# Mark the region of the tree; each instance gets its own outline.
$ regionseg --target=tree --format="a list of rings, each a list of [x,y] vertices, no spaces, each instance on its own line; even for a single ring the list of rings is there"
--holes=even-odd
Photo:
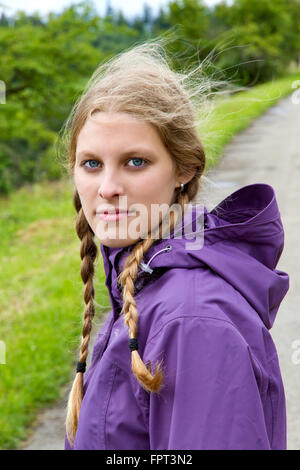
[[[209,18],[211,26],[209,36],[219,56],[217,63],[222,69],[226,69],[228,76],[237,70],[240,83],[248,85],[268,80],[285,73],[291,62],[299,53],[300,42],[299,25],[300,4],[298,0],[254,0],[250,2],[246,0],[236,0],[230,7],[223,2],[215,6],[214,10],[210,13]]]
[[[184,66],[192,65],[207,55],[206,44],[207,29],[209,24],[208,21],[208,9],[203,0],[171,0],[168,5],[168,10],[163,20],[175,28],[177,37],[168,48],[171,57],[173,57],[174,69],[180,69]]]
[[[58,16],[50,14],[47,23],[37,22],[33,25],[23,12],[17,13],[14,26],[1,26],[0,31],[1,76],[6,85],[6,102],[0,109],[0,192],[8,192],[26,182],[34,182],[45,176],[55,179],[61,175],[61,169],[55,160],[53,144],[57,134],[75,99],[82,89],[88,77],[97,65],[105,56],[91,45],[92,40],[97,36],[99,28],[99,18],[82,19],[81,15],[87,15],[87,11],[80,12],[76,7],[71,7]]]

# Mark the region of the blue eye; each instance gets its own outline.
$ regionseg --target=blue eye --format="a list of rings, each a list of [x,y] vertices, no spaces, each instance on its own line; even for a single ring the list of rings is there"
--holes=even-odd
[[[138,162],[143,162],[141,161],[147,162],[143,159],[139,158],[134,158],[129,161]],[[137,167],[144,166],[144,165],[139,164],[136,166],[137,165],[133,165]]]
[[[134,163],[134,165],[128,165],[135,168],[144,167],[148,162],[147,160],[140,158],[133,158],[128,161],[133,161]],[[99,162],[96,160],[87,160],[83,161],[82,164],[80,164],[89,170],[91,170],[99,167],[95,166],[86,166],[86,163],[90,163],[91,162],[96,163],[96,166]],[[144,162],[144,164],[141,163]]]
[[[94,162],[99,163],[95,160],[85,160],[87,161],[83,162],[83,166],[85,166],[85,163],[92,162]],[[97,168],[93,166],[92,166],[92,168]]]

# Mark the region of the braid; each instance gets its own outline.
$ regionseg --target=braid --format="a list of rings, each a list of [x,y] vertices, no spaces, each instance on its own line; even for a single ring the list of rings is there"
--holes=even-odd
[[[94,315],[94,289],[93,284],[94,268],[94,264],[97,254],[97,247],[94,241],[94,234],[89,225],[85,217],[77,190],[75,190],[73,200],[74,206],[78,214],[76,222],[76,230],[81,242],[80,256],[82,260],[81,275],[83,281],[85,285],[84,292],[84,299],[86,306],[84,314],[80,352],[79,363],[83,365],[83,370],[85,370],[86,359],[88,354],[88,348]],[[156,239],[154,236],[153,238],[147,238],[136,244],[135,248],[129,255],[126,260],[124,268],[119,277],[119,279],[123,287],[123,307],[124,319],[129,329],[129,338],[137,338],[138,330],[138,315],[136,305],[134,298],[134,282],[136,278],[139,266],[145,253],[150,249]],[[66,423],[66,429],[68,442],[72,445],[74,441],[78,425],[79,414],[83,396],[83,372],[77,371],[69,396]],[[162,369],[162,362],[156,365],[156,370],[153,376],[150,364],[145,365],[140,356],[137,350],[132,350],[132,371],[144,389],[150,392],[158,392],[161,388],[163,376]],[[193,178],[188,185],[187,192],[179,193],[177,200],[181,207],[183,214],[185,204],[189,201],[194,194],[198,185],[198,181]],[[170,214],[171,221],[169,231],[174,227],[176,221],[173,211]],[[157,228],[160,237],[162,237],[162,223]]]
[[[129,329],[129,338],[137,338],[138,330],[138,315],[134,298],[134,282],[136,278],[139,264],[142,260],[143,256],[149,249],[156,240],[153,238],[147,238],[138,243],[126,259],[123,270],[119,276],[120,283],[123,287],[123,302],[122,313],[124,313],[124,319]],[[131,352],[131,361],[132,371],[143,388],[149,392],[159,392],[161,388],[163,378],[162,367],[162,361],[156,365],[156,370],[153,376],[150,364],[145,365],[136,349]],[[184,209],[184,205],[188,203],[189,199],[188,193],[179,193],[177,200],[181,207],[183,213]],[[170,225],[169,230],[172,230],[176,222],[173,211],[170,214]],[[161,237],[162,223],[158,228]],[[195,188],[189,189],[192,191]]]
[[[84,313],[82,333],[82,339],[80,348],[79,369],[83,371],[85,368],[93,320],[95,311],[94,306],[94,288],[93,284],[94,268],[94,264],[97,254],[97,247],[93,240],[94,235],[85,217],[77,190],[75,190],[73,200],[74,206],[78,214],[76,222],[76,230],[81,243],[80,255],[82,260],[81,271],[81,276],[85,286],[83,295],[86,306]],[[70,444],[74,440],[78,424],[79,413],[83,396],[83,372],[77,372],[73,384],[71,391],[69,395],[66,423],[67,436]]]
[[[207,56],[203,62],[192,69],[181,73],[171,70],[165,47],[169,41],[160,39],[140,44],[97,67],[81,96],[76,102],[64,126],[62,137],[63,150],[68,160],[62,164],[73,179],[77,171],[76,160],[76,150],[78,137],[85,123],[92,118],[94,111],[128,113],[155,127],[162,142],[170,153],[176,168],[176,176],[180,176],[187,180],[194,175],[186,184],[183,192],[175,190],[173,202],[178,202],[184,213],[185,205],[197,197],[201,178],[204,172],[206,158],[204,148],[198,136],[198,125],[201,130],[205,121],[209,123],[210,113],[206,113],[206,109],[211,109],[210,94],[219,94],[218,87],[222,88],[227,82],[216,80],[202,72],[202,65],[210,62]],[[80,254],[82,259],[81,276],[85,286],[84,293],[85,308],[80,353],[80,363],[69,398],[66,424],[68,439],[75,436],[83,392],[83,376],[94,312],[94,291],[93,286],[94,262],[97,252],[94,242],[94,235],[82,211],[79,195],[76,190],[74,197],[74,203],[77,213],[76,229],[81,242]],[[146,366],[135,348],[138,331],[138,314],[134,296],[134,284],[143,255],[150,249],[156,239],[163,238],[162,233],[169,222],[168,231],[175,227],[173,210],[169,221],[163,220],[159,226],[158,238],[150,231],[146,239],[136,241],[125,262],[124,268],[118,279],[122,286],[124,319],[129,330],[132,370],[138,380],[146,390],[154,392],[159,391],[163,376],[160,363],[153,376],[150,366]],[[226,91],[240,91],[235,87],[225,87]],[[200,107],[205,112],[198,113]]]

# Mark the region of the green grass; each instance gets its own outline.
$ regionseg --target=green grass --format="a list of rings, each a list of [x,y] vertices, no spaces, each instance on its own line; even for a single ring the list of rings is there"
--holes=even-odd
[[[16,449],[28,434],[28,428],[39,410],[51,404],[60,397],[62,386],[73,379],[76,357],[74,352],[79,345],[84,307],[83,295],[83,285],[80,275],[81,260],[79,255],[80,243],[75,230],[76,213],[72,203],[73,189],[68,179],[53,183],[43,183],[27,186],[5,198],[0,199],[0,235],[1,239],[0,254],[0,339],[6,344],[6,364],[0,364],[0,449]],[[208,155],[208,167],[216,164],[225,146],[235,134],[248,126],[254,118],[260,115],[280,98],[292,92],[291,83],[300,78],[300,74],[259,86],[252,90],[234,95],[230,99],[218,98],[210,119],[199,131]],[[95,274],[96,319],[110,306],[101,255],[100,251]]]
[[[23,188],[6,199],[0,201],[1,238],[0,259],[0,338],[6,345],[6,364],[0,364],[0,449],[15,449],[26,436],[26,429],[35,417],[37,410],[57,399],[62,385],[71,380],[74,374],[74,351],[79,345],[84,307],[83,294],[83,285],[80,275],[81,260],[79,254],[80,243],[75,230],[75,210],[72,206],[72,188],[67,180],[54,183],[45,183]],[[96,267],[95,284],[96,316],[109,307],[109,300],[105,284],[101,253]]]

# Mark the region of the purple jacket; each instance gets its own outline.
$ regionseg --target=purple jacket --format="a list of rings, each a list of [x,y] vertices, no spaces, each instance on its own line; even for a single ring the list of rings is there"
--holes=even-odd
[[[153,365],[163,358],[164,386],[159,394],[145,392],[131,371],[131,357],[128,328],[120,314],[122,299],[117,284],[117,276],[131,247],[115,248],[101,247],[112,309],[95,342],[91,364],[84,376],[84,394],[74,449],[151,450],[186,449],[286,449],[286,411],[284,391],[276,349],[269,330],[273,325],[279,306],[289,287],[289,278],[286,273],[275,269],[283,249],[284,235],[281,219],[273,188],[266,184],[252,184],[235,191],[209,213],[204,206],[204,246],[197,249],[187,249],[185,236],[177,237],[173,234],[167,239],[157,240],[144,257],[144,268],[139,270],[135,296],[138,314],[138,351],[144,362],[150,360]],[[194,227],[196,220],[196,204],[192,210]],[[65,440],[65,449],[71,448]]]

